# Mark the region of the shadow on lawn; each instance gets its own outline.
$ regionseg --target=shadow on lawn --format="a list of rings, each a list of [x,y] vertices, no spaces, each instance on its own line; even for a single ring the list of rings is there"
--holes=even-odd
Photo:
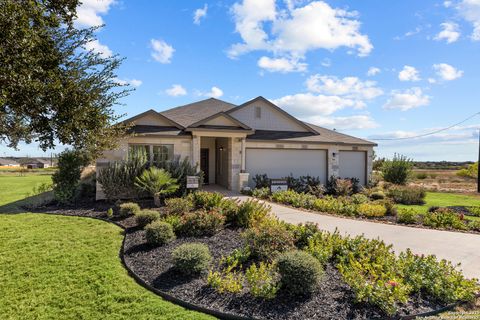
[[[49,191],[37,195],[29,196],[23,199],[18,200],[10,203],[5,204],[0,206],[0,214],[16,214],[25,212],[50,202],[53,200],[53,191]]]

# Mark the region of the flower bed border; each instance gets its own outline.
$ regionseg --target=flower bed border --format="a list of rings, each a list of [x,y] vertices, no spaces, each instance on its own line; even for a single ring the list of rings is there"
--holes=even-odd
[[[125,244],[126,236],[125,232],[127,228],[115,221],[105,218],[92,216],[70,215],[60,213],[32,212],[36,213],[62,216],[87,218],[101,221],[114,224],[115,225],[123,230],[123,237],[121,246],[118,255],[124,268],[126,269],[128,273],[139,285],[152,292],[164,299],[175,304],[183,307],[189,310],[200,312],[222,319],[229,320],[261,320],[254,318],[241,316],[210,309],[182,300],[163,291],[155,288],[147,283],[130,268],[126,263],[124,255],[125,251]],[[439,309],[412,315],[394,317],[391,319],[400,320],[407,320],[414,319],[418,317],[424,317],[437,315],[443,312],[448,311],[464,303],[466,303],[463,300],[447,305]],[[480,293],[475,297],[480,299]]]

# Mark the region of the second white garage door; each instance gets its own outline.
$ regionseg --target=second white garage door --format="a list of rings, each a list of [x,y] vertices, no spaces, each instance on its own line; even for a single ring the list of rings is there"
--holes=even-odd
[[[250,185],[252,182],[252,178],[257,174],[267,174],[269,178],[283,178],[291,174],[295,177],[307,175],[320,177],[322,183],[326,183],[327,179],[327,150],[270,149],[260,149],[246,148],[246,172],[250,173]]]
[[[362,151],[340,151],[339,156],[339,176],[342,178],[358,178],[361,184],[364,185],[366,184],[366,152]]]

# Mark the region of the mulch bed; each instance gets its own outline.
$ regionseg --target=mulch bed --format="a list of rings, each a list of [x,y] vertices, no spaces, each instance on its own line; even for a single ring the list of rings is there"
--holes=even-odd
[[[237,294],[224,293],[220,294],[207,286],[205,274],[195,278],[188,278],[177,273],[173,268],[171,257],[171,252],[179,245],[190,242],[201,242],[208,246],[214,258],[215,265],[221,257],[230,254],[234,249],[242,247],[243,241],[239,230],[225,229],[212,237],[190,238],[179,238],[165,246],[153,248],[146,244],[145,236],[143,230],[133,228],[126,231],[124,254],[126,264],[131,270],[148,284],[180,299],[204,307],[232,314],[261,319],[387,319],[387,316],[374,307],[363,304],[355,304],[353,293],[347,284],[342,281],[341,276],[334,266],[326,265],[325,275],[318,289],[310,297],[298,298],[279,293],[275,299],[268,301],[256,298],[245,292]],[[420,296],[410,303],[402,308],[401,314],[411,314],[430,311],[438,309],[440,305],[423,300]]]

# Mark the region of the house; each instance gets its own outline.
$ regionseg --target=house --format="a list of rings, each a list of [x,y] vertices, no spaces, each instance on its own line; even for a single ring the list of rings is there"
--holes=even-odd
[[[104,152],[103,157],[97,160],[97,166],[99,170],[109,162],[126,158],[130,150],[145,150],[151,161],[169,160],[176,156],[187,157],[203,171],[205,183],[216,184],[232,190],[240,190],[244,187],[253,185],[253,176],[266,173],[270,178],[282,178],[291,174],[296,177],[304,175],[318,176],[324,184],[330,176],[349,178],[358,178],[363,185],[367,182],[371,174],[373,150],[375,143],[303,122],[289,114],[263,97],[258,97],[240,105],[236,105],[214,98],[204,100],[160,112],[150,110],[123,121],[131,124],[134,135],[121,142],[119,149]],[[97,188],[97,199],[103,198],[101,188]]]
[[[36,158],[34,159],[25,159],[27,160],[23,161],[22,166],[23,166],[29,169],[40,168],[47,168],[52,167],[52,162],[50,159]]]
[[[20,165],[19,163],[12,159],[8,158],[0,158],[0,166],[13,167],[19,167]]]

